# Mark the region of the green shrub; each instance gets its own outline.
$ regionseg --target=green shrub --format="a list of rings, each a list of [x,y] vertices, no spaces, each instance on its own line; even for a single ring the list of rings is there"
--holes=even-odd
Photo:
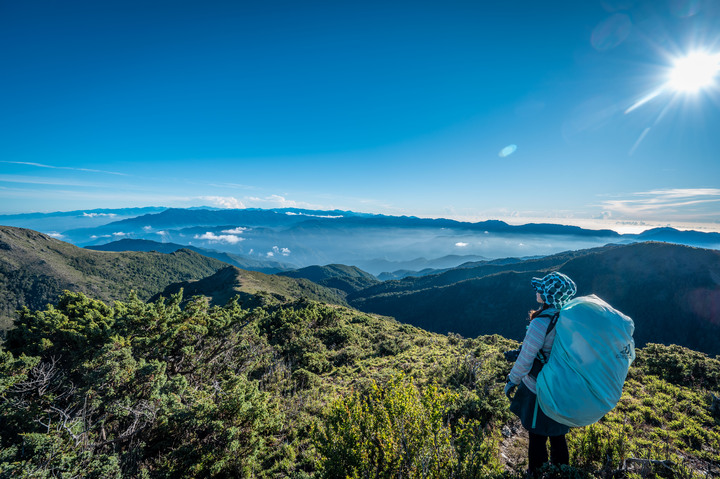
[[[383,478],[406,477],[449,477],[460,474],[464,477],[477,477],[496,468],[493,458],[496,442],[492,436],[487,436],[480,422],[460,418],[454,422],[449,414],[458,399],[455,393],[430,385],[421,390],[406,378],[398,376],[382,387],[374,383],[365,391],[338,400],[331,407],[315,432],[315,444],[321,458],[320,477],[372,477]]]

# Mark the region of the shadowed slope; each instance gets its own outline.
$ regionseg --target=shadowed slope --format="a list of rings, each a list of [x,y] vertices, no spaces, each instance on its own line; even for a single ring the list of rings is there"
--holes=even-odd
[[[449,283],[447,274],[409,279],[389,285],[384,283],[360,292],[349,298],[350,304],[361,310],[392,316],[401,321],[437,332],[455,332],[468,337],[495,333],[522,340],[526,324],[527,310],[536,307],[529,280],[535,276],[541,276],[552,270],[559,270],[571,276],[577,283],[580,295],[595,293],[633,318],[636,326],[635,338],[638,345],[653,342],[682,345],[711,354],[720,354],[720,263],[720,251],[661,243],[640,243],[582,251],[514,264],[500,270],[476,270],[480,277]]]

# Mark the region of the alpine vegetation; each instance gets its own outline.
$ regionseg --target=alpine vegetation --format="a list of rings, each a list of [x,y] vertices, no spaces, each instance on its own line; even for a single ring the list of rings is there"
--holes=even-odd
[[[184,301],[181,294],[147,303],[134,295],[110,305],[79,293],[65,292],[56,305],[39,310],[21,309],[0,351],[0,477],[190,478],[219,477],[293,478],[392,477],[522,478],[527,465],[524,451],[527,439],[510,410],[502,389],[511,366],[502,354],[519,343],[496,335],[468,338],[432,333],[389,319],[342,307],[306,300],[283,301],[259,292],[252,307],[244,307],[237,298],[222,306],[212,306],[201,296]],[[638,350],[617,406],[592,426],[571,429],[568,438],[570,467],[542,469],[546,477],[714,477],[720,474],[720,360],[681,347],[652,344]]]

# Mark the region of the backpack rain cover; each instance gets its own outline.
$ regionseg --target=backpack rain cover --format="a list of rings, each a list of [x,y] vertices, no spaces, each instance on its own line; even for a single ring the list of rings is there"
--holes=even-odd
[[[629,367],[635,357],[633,334],[634,324],[631,318],[616,310],[596,295],[574,298],[562,308],[556,327],[556,334],[549,360],[537,377],[537,398],[539,406],[546,415],[559,423],[574,427],[579,427],[595,423],[614,407],[620,398]]]

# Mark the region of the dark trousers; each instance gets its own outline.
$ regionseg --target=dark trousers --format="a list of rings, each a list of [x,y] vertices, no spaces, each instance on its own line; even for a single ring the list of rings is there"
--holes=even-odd
[[[550,439],[550,456],[552,464],[557,466],[569,464],[569,454],[565,435],[557,436],[546,436],[535,434],[529,431],[529,446],[528,450],[529,460],[529,472],[532,473],[541,468],[543,464],[547,462],[548,458],[546,443],[548,438]]]

